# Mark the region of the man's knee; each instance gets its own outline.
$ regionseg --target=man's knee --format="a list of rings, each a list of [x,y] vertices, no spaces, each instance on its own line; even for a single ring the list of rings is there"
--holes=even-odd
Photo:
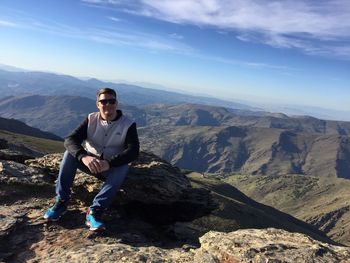
[[[124,166],[113,168],[110,169],[106,175],[106,182],[107,180],[110,184],[117,185],[121,185],[128,173],[129,168],[128,165],[124,165]]]

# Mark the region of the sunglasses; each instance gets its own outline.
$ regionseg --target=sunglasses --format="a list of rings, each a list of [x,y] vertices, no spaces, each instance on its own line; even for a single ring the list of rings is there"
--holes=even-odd
[[[100,103],[103,105],[107,105],[108,104],[112,105],[116,104],[116,99],[101,99],[103,100],[99,100],[99,104]]]

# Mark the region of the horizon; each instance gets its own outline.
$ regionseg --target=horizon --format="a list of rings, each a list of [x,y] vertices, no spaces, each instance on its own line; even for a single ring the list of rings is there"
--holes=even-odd
[[[93,0],[69,1],[34,1],[14,1],[4,0],[0,4],[0,48],[5,51],[0,58],[0,63],[37,71],[47,71],[79,77],[89,77],[103,80],[124,79],[129,82],[160,85],[171,91],[205,95],[221,99],[279,105],[300,105],[342,111],[350,111],[348,100],[350,96],[348,70],[350,66],[350,19],[348,15],[350,8],[350,3],[343,1],[262,1],[258,4],[253,1],[236,1],[234,6],[227,1],[166,1],[115,1]]]
[[[246,100],[233,99],[221,98],[217,96],[205,94],[200,94],[182,90],[171,89],[152,83],[146,83],[149,85],[144,85],[145,83],[131,82],[120,80],[105,80],[92,77],[82,77],[64,74],[59,72],[53,72],[36,70],[34,71],[9,65],[0,64],[0,70],[11,72],[31,72],[48,74],[52,74],[58,76],[63,76],[72,77],[83,81],[87,81],[91,79],[95,79],[102,82],[107,82],[115,84],[138,86],[139,88],[156,90],[196,97],[201,97],[209,99],[213,99],[228,103],[236,103],[251,107],[250,111],[259,112],[282,113],[292,118],[297,117],[312,117],[324,120],[345,121],[350,121],[350,111],[339,111],[322,107],[318,107],[305,105],[281,104],[261,104]],[[223,107],[216,104],[218,103],[207,103],[203,104],[197,103],[192,104],[207,105],[215,107]],[[39,95],[31,92],[23,95],[26,96],[29,94]],[[225,108],[240,109],[238,108],[225,106]],[[46,97],[50,95],[42,95]],[[62,94],[64,97],[66,94]],[[71,94],[66,96],[72,96]]]

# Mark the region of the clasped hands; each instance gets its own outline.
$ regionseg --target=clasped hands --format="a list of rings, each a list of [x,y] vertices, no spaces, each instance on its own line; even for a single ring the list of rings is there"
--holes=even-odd
[[[84,156],[81,160],[84,164],[84,165],[88,167],[88,168],[92,174],[96,174],[101,173],[105,171],[109,170],[110,166],[108,162],[108,161],[100,159],[96,157],[90,156],[86,155],[88,156]]]

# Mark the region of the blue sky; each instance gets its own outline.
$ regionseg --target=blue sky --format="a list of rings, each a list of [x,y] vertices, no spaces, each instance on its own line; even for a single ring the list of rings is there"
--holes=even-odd
[[[282,1],[266,0],[140,0],[134,1],[114,0],[0,0],[0,63],[35,70],[51,71],[83,77],[93,77],[105,80],[120,80],[161,84],[165,87],[200,94],[206,94],[221,98],[248,100],[258,102],[315,106],[350,111],[350,1],[346,0],[286,0]]]

